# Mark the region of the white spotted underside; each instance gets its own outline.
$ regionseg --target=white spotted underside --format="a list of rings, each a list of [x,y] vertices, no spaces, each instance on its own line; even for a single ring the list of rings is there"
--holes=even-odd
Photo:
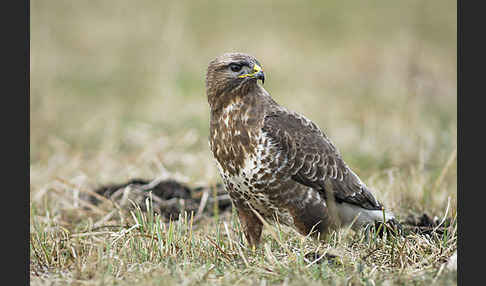
[[[264,144],[258,144],[254,153],[247,153],[243,165],[238,174],[232,175],[225,171],[217,161],[218,168],[221,175],[227,191],[245,199],[245,203],[249,205],[256,210],[266,218],[272,220],[276,218],[281,223],[291,226],[293,225],[293,218],[287,210],[277,207],[274,202],[270,199],[268,194],[265,188],[259,188],[255,186],[267,185],[273,183],[277,178],[272,175],[268,181],[261,178],[267,174],[271,174],[274,170],[269,167],[269,162],[277,158],[264,159],[268,156],[272,156],[270,151],[273,147],[268,137],[261,131],[255,139],[262,142]]]

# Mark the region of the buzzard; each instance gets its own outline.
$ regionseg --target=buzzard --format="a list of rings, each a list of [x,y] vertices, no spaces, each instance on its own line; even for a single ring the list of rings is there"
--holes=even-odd
[[[209,64],[206,77],[206,90],[210,111],[210,126],[209,145],[216,162],[225,187],[236,209],[246,237],[250,245],[258,245],[263,225],[258,215],[268,221],[276,221],[295,228],[299,233],[325,236],[332,229],[352,224],[352,228],[356,229],[385,220],[395,227],[398,225],[392,213],[384,210],[383,206],[374,196],[371,191],[347,165],[343,160],[337,148],[318,126],[307,118],[276,103],[262,86],[257,83],[259,79],[264,83],[265,77],[262,66],[254,57],[243,53],[226,53],[212,60]]]

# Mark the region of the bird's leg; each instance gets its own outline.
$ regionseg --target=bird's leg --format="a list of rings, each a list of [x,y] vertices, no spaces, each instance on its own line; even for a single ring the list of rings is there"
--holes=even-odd
[[[238,215],[240,222],[243,227],[244,233],[248,242],[251,247],[255,247],[259,244],[263,226],[263,224],[257,216],[253,213],[251,209],[239,206],[237,206]]]

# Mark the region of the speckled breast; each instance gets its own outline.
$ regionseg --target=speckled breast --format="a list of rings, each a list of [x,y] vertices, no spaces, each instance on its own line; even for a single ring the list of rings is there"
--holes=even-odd
[[[223,164],[234,166],[238,162],[230,162],[226,161],[222,164],[217,160],[217,165],[226,189],[234,201],[238,200],[250,205],[266,218],[272,221],[276,216],[282,224],[292,225],[293,221],[291,216],[284,206],[286,202],[280,198],[281,190],[286,190],[293,184],[290,179],[280,178],[277,181],[278,171],[275,167],[275,158],[271,157],[276,155],[277,151],[265,134],[261,131],[254,134],[252,140],[256,140],[255,148],[251,152],[240,154],[244,156],[236,172],[228,171],[233,169],[224,168]]]

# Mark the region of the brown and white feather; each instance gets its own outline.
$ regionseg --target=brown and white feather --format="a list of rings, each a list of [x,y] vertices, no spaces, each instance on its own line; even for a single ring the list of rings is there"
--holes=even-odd
[[[362,213],[362,219],[357,221],[359,226],[378,219],[383,207],[375,198],[369,189],[345,163],[336,147],[318,126],[308,119],[277,104],[263,87],[258,84],[256,79],[249,77],[242,78],[227,68],[233,63],[240,63],[249,67],[260,63],[251,56],[239,53],[223,54],[209,63],[206,80],[207,94],[210,110],[210,127],[209,144],[225,186],[238,212],[248,240],[252,244],[258,244],[262,226],[251,210],[255,210],[267,220],[277,220],[282,223],[294,227],[304,235],[312,231],[326,235],[331,227],[351,222],[353,217]]]

